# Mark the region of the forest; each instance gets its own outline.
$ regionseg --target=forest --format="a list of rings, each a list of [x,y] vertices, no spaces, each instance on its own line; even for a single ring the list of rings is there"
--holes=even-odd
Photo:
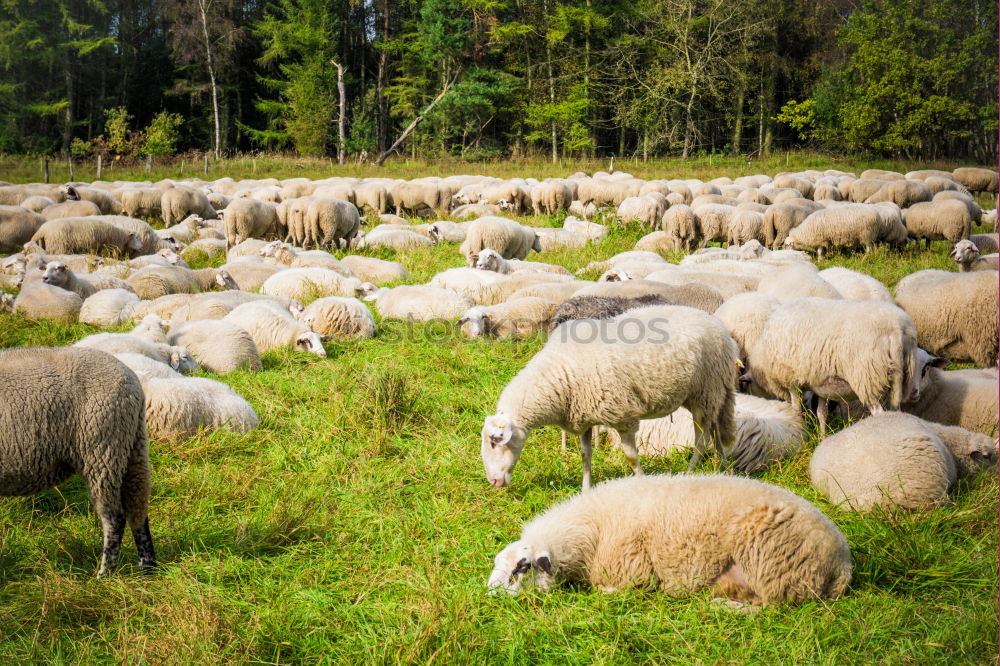
[[[750,3],[698,0],[1,0],[0,5],[0,152],[123,159],[193,152],[221,156],[258,150],[371,162],[387,151],[417,117],[423,120],[393,153],[422,158],[488,159],[695,156],[726,154],[758,155],[800,147],[830,153],[925,161],[951,159],[990,165],[997,161],[997,4],[980,0],[762,0]]]

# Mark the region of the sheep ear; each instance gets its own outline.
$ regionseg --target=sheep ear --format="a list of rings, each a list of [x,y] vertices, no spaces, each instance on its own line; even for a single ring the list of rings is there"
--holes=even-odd
[[[474,265],[475,264],[478,263],[479,259],[479,253],[475,253],[471,255],[470,254],[470,259]]]
[[[173,370],[178,370],[180,366],[181,358],[177,352],[172,352],[170,359],[170,365]]]
[[[64,272],[67,270],[67,266],[63,265],[59,265],[57,268],[60,272]]]
[[[534,562],[534,567],[538,570],[548,575],[552,575],[553,571],[550,558],[547,552],[537,556]]]
[[[935,357],[928,362],[928,366],[935,367],[941,369],[945,369],[950,365],[951,361],[950,359],[942,357]]]
[[[458,326],[462,326],[470,321],[468,317],[463,317],[458,320],[457,324]]]

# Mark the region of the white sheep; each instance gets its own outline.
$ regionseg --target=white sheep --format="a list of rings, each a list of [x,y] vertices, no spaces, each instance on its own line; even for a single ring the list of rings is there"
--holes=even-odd
[[[885,409],[898,410],[903,402],[917,387],[917,332],[912,319],[896,305],[879,301],[838,300],[818,298],[801,298],[781,305],[772,312],[757,340],[748,350],[749,371],[744,375],[769,394],[799,406],[799,390],[810,389],[821,399],[818,415],[821,433],[825,431],[828,400],[847,402],[857,399],[873,413]]]
[[[744,363],[748,363],[748,351],[758,340],[770,315],[779,307],[780,302],[772,296],[758,292],[748,292],[732,296],[724,302],[714,311],[714,315],[724,324],[738,346],[740,358]]]
[[[211,379],[186,377],[172,378],[146,376],[141,370],[137,375],[141,381],[145,398],[145,411],[147,428],[151,439],[168,440],[193,436],[199,431],[209,431],[221,429],[242,433],[255,429],[259,423],[258,416],[248,402],[224,383]]]
[[[83,301],[77,294],[39,281],[26,284],[22,286],[13,304],[13,311],[26,318],[35,320],[48,319],[71,322],[77,320]]]
[[[241,304],[224,317],[222,321],[229,321],[243,328],[250,333],[259,352],[264,353],[273,349],[289,346],[306,351],[323,358],[327,356],[319,334],[310,330],[306,324],[298,321],[282,306],[272,301],[261,300]]]
[[[105,289],[98,291],[83,301],[79,315],[80,322],[103,328],[109,328],[117,326],[132,319],[134,308],[139,302],[139,298],[131,291],[124,289],[117,288],[115,289]]]
[[[475,304],[467,295],[452,290],[426,285],[405,285],[392,288],[379,288],[370,283],[363,283],[358,291],[362,299],[373,303],[382,318],[418,321],[428,321],[437,319],[456,320]]]
[[[313,301],[304,311],[301,316],[301,321],[314,331],[325,338],[330,338],[339,340],[369,338],[374,337],[376,330],[374,319],[370,311],[362,302],[355,298],[337,297],[325,297]]]
[[[971,215],[965,203],[957,200],[940,200],[917,203],[903,210],[903,221],[910,237],[916,240],[918,247],[922,238],[929,250],[932,240],[946,240],[953,244],[963,239],[968,238],[971,232]]]
[[[540,252],[542,248],[535,230],[529,227],[525,227],[512,220],[499,217],[482,217],[472,222],[467,229],[466,239],[459,248],[465,257],[469,266],[475,265],[472,257],[486,248],[491,248],[507,259],[523,259],[533,250]]]
[[[640,478],[625,478],[606,482],[556,505],[524,525],[519,539],[502,550],[495,558],[488,584],[491,590],[516,594],[526,582],[543,591],[562,581],[584,581],[605,592],[634,587],[679,596],[703,589],[737,601],[760,605],[837,598],[845,591],[853,573],[848,541],[834,523],[809,502],[783,488],[749,479],[718,475],[677,476],[657,475]]]
[[[980,366],[996,366],[998,357],[997,298],[998,272],[989,270],[961,273],[933,270],[922,270],[907,276],[896,285],[895,294],[896,301],[912,318],[919,334],[919,346],[934,354],[960,361],[970,361]]]
[[[523,261],[512,259],[505,259],[496,251],[490,248],[485,248],[474,256],[474,268],[481,270],[491,271],[502,274],[507,274],[524,271],[530,271],[549,272],[564,275],[570,275],[569,271],[563,266],[538,262]]]
[[[956,427],[940,425],[904,413],[881,413],[864,419],[820,442],[810,461],[811,483],[833,502],[848,510],[865,511],[879,507],[889,510],[899,508],[921,511],[949,503],[947,491],[957,478],[973,475],[982,468],[997,466],[997,444],[987,436]]]
[[[406,251],[426,247],[432,247],[436,243],[432,239],[407,229],[387,229],[385,230],[373,231],[369,233],[359,232],[357,236],[356,248],[373,248],[384,247],[401,251]]]
[[[471,338],[490,336],[502,339],[524,339],[548,330],[548,325],[558,306],[555,302],[536,297],[521,297],[488,307],[478,306],[471,308],[457,321],[464,336]]]
[[[894,301],[888,289],[878,280],[868,275],[839,266],[834,266],[818,272],[817,276],[831,285],[842,298],[857,300],[879,300],[889,302]]]
[[[353,296],[357,288],[361,285],[361,281],[355,277],[346,278],[335,271],[323,268],[291,268],[274,274],[265,280],[261,287],[261,294],[281,296],[286,298],[302,300],[327,296]]]
[[[947,371],[948,359],[933,356],[922,350],[918,350],[918,365],[920,376],[919,389],[916,395],[910,395],[902,410],[927,420],[942,424],[958,426],[987,435],[996,436],[998,423],[997,400],[997,368]]]
[[[697,309],[675,306],[654,306],[631,310],[619,316],[601,321],[585,319],[568,321],[554,330],[547,343],[506,387],[499,398],[496,413],[484,419],[481,452],[488,479],[495,487],[507,486],[529,433],[542,425],[557,425],[567,432],[581,435],[584,490],[590,486],[591,428],[597,424],[612,427],[621,433],[623,450],[635,474],[641,474],[634,438],[640,419],[664,417],[683,405],[692,412],[700,430],[691,469],[713,443],[721,451],[733,443],[733,404],[737,354],[734,342],[717,319]]]
[[[401,263],[374,258],[355,255],[347,255],[340,260],[341,264],[347,268],[360,280],[377,284],[405,281],[409,278],[407,270]]]
[[[260,370],[262,366],[259,353],[252,337],[245,329],[229,321],[217,320],[201,320],[187,322],[171,328],[168,338],[171,345],[180,345],[188,349],[193,356],[204,369],[217,374],[225,374],[242,369],[254,371]]]
[[[177,369],[180,365],[180,355],[172,356],[170,365],[150,358],[141,354],[129,352],[121,352],[113,355],[120,361],[140,376],[167,378],[178,378],[184,376]],[[174,363],[176,358],[176,366]]]
[[[760,278],[757,291],[770,295],[784,303],[795,299],[809,297],[817,297],[827,299],[842,299],[841,295],[834,286],[818,275],[816,267],[811,264],[795,263],[772,271]]]
[[[733,446],[724,453],[735,469],[741,472],[750,473],[766,468],[774,461],[794,455],[803,445],[804,426],[800,412],[784,401],[766,399],[744,394],[736,394],[734,413],[736,432]],[[696,439],[696,429],[691,413],[682,407],[672,414],[658,419],[640,421],[636,437],[637,449],[640,455],[665,455],[674,450],[685,450],[694,447]],[[611,442],[618,444],[621,438],[616,431],[610,431]]]

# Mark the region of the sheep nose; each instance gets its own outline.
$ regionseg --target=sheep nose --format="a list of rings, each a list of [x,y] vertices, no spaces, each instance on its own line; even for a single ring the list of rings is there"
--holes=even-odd
[[[498,479],[490,479],[491,484],[496,488],[500,488],[506,486],[505,478],[500,478]]]

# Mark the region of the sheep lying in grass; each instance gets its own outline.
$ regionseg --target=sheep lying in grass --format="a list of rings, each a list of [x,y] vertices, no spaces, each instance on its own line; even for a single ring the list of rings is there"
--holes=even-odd
[[[13,304],[13,311],[26,318],[36,320],[49,319],[70,322],[77,320],[83,303],[82,299],[75,293],[40,282],[32,282],[22,286]]]
[[[488,307],[478,306],[468,309],[457,323],[466,337],[473,338],[489,336],[504,339],[524,339],[548,330],[550,321],[557,308],[556,303],[542,298],[532,297],[522,297]]]
[[[355,298],[337,297],[325,297],[314,301],[305,309],[300,318],[309,328],[325,338],[331,338],[340,340],[370,338],[374,336],[376,331],[374,319],[370,311],[362,302]]]
[[[313,298],[328,296],[353,296],[356,290],[362,283],[358,278],[346,277],[335,271],[324,268],[290,268],[272,275],[261,285],[261,293],[269,295],[282,296],[289,299],[306,300]]]
[[[17,496],[33,494],[59,484],[75,473],[82,475],[103,528],[103,548],[98,577],[115,568],[126,524],[131,528],[142,569],[152,569],[156,564],[147,515],[150,491],[150,475],[142,389],[136,375],[111,356],[92,349],[68,348],[28,348],[0,351],[0,442],[0,495]]]
[[[736,378],[736,346],[720,322],[710,315],[688,307],[654,306],[637,309],[601,322],[601,329],[609,335],[596,334],[591,320],[578,320],[561,325],[545,345],[505,388],[498,399],[496,413],[484,419],[481,452],[488,479],[495,487],[507,486],[529,433],[542,425],[557,425],[569,433],[581,434],[584,490],[590,485],[591,430],[596,424],[614,427],[622,436],[622,448],[635,474],[642,474],[633,438],[641,419],[664,417],[683,405],[691,411],[700,429],[692,469],[713,442],[720,451],[731,445],[733,436],[733,388]]]
[[[264,353],[273,349],[289,346],[314,354],[323,358],[327,356],[319,334],[310,330],[307,325],[295,319],[285,308],[274,302],[262,300],[241,304],[224,317],[222,321],[229,321],[243,328],[250,333],[259,352]]]
[[[498,252],[490,248],[486,248],[471,257],[474,268],[504,274],[526,271],[548,272],[565,275],[570,275],[569,271],[562,266],[537,262],[504,259]]]
[[[83,301],[79,314],[79,321],[88,324],[102,328],[111,328],[131,320],[135,306],[139,303],[139,298],[131,291],[124,289],[104,289],[95,293]]]
[[[145,397],[146,423],[150,438],[159,440],[189,437],[201,430],[209,431],[219,429],[224,429],[242,433],[255,429],[259,423],[258,416],[248,402],[229,387],[221,382],[209,379],[184,377],[174,378],[145,377],[140,371],[139,376]]]
[[[362,300],[373,303],[382,318],[421,321],[428,321],[436,319],[456,320],[474,305],[473,301],[466,295],[447,289],[424,285],[407,285],[391,288],[379,288],[372,284],[364,283],[357,291]]]
[[[998,419],[997,396],[997,379],[996,368],[947,371],[948,359],[932,356],[923,350],[918,350],[918,364],[920,371],[919,391],[903,407],[904,411],[937,423],[958,426],[987,435],[996,436]]]
[[[605,592],[632,587],[678,596],[706,588],[737,601],[761,605],[838,598],[846,589],[852,574],[850,550],[842,532],[812,504],[785,489],[750,479],[727,476],[657,476],[625,478],[602,483],[592,490],[559,503],[524,525],[520,538],[497,554],[488,584],[491,590],[516,594],[527,582],[543,591],[563,581],[584,581]]]
[[[341,264],[350,270],[356,277],[364,282],[369,282],[379,285],[394,282],[404,281],[410,279],[407,270],[401,263],[374,258],[355,255],[349,255],[341,258]]]
[[[151,300],[165,295],[179,293],[198,293],[215,289],[238,289],[239,286],[226,271],[212,268],[193,270],[179,267],[149,266],[133,273],[125,280],[142,300]]]
[[[871,416],[819,442],[810,463],[811,483],[833,502],[848,510],[865,511],[878,507],[893,509],[927,510],[949,502],[947,491],[957,478],[971,475],[986,467],[996,467],[997,443],[989,437],[960,428],[929,422],[912,415],[899,413],[884,413]]]
[[[141,354],[126,352],[113,354],[117,359],[134,372],[141,378],[145,377],[178,378],[183,376],[179,370],[180,364],[180,354],[172,356],[170,365],[150,358]],[[195,362],[194,370],[200,369]]]
[[[980,256],[980,250],[973,241],[967,239],[956,242],[949,256],[959,265],[960,272],[970,272],[986,270],[990,270],[995,271],[1000,269],[1000,262],[998,262],[998,254],[995,253],[984,256]]]
[[[743,473],[752,473],[766,468],[774,461],[794,455],[803,445],[804,427],[802,417],[798,410],[784,401],[766,399],[744,394],[735,394],[735,414],[736,434],[732,448],[726,451],[726,458],[731,461],[733,468]],[[690,449],[695,445],[696,431],[692,416],[686,409],[680,408],[669,416],[640,422],[636,437],[637,448],[640,455],[666,455],[672,451]],[[614,431],[610,431],[610,440],[617,445],[621,437]]]
[[[222,375],[242,369],[254,371],[260,370],[262,366],[259,353],[253,339],[245,329],[229,321],[218,320],[189,321],[173,328],[168,337],[170,344],[186,347],[202,367],[211,372]]]

